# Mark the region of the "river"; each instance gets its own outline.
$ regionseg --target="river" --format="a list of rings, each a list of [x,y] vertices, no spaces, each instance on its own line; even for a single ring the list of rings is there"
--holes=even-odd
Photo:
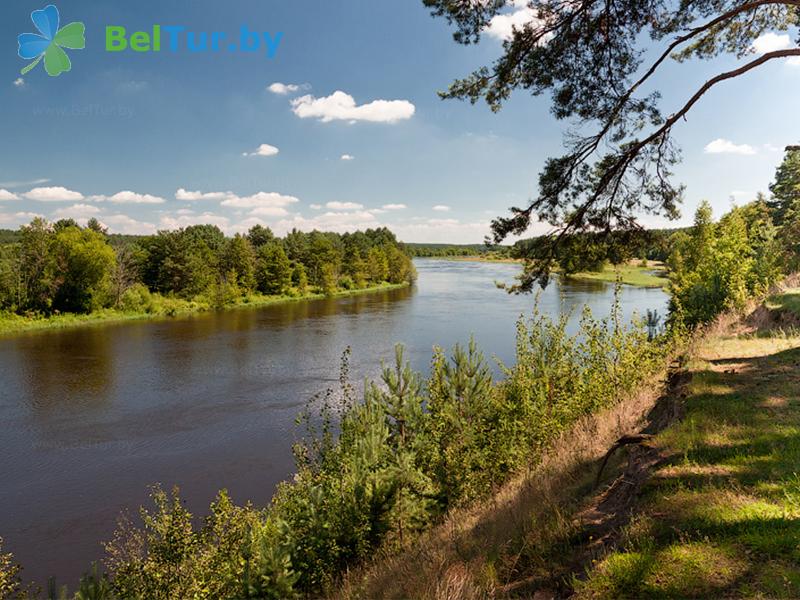
[[[336,383],[342,350],[352,346],[351,368],[354,381],[377,373],[381,359],[391,360],[396,341],[407,345],[407,356],[417,370],[427,371],[433,346],[466,342],[472,333],[486,355],[509,363],[513,360],[515,321],[533,307],[533,296],[510,296],[495,287],[494,281],[511,281],[518,265],[416,259],[419,278],[415,287],[344,298],[290,303],[168,320],[132,322],[26,334],[0,340],[0,533],[5,546],[24,567],[23,577],[43,584],[50,575],[71,586],[92,561],[102,557],[101,542],[111,538],[118,514],[147,502],[148,485],[159,482],[168,487],[178,483],[190,509],[202,515],[218,489],[227,487],[236,502],[268,503],[276,484],[292,473],[291,443],[298,433],[293,420],[309,398]],[[599,282],[555,282],[540,296],[540,311],[553,315],[588,303],[598,316],[609,314],[614,286]],[[620,299],[625,316],[655,308],[665,315],[667,298],[663,290],[624,287]]]

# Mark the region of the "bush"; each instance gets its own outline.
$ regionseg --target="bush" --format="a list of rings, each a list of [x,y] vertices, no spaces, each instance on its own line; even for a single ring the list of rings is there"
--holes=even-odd
[[[339,287],[345,290],[352,290],[357,288],[356,284],[350,276],[344,274],[339,280]]]
[[[122,311],[138,313],[142,312],[153,313],[155,308],[154,303],[153,296],[145,285],[137,283],[124,292],[120,300],[119,306]]]

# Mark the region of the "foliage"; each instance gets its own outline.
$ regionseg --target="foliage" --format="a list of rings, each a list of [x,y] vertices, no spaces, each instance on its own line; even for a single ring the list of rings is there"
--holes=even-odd
[[[185,305],[222,308],[250,300],[255,291],[268,296],[306,295],[311,285],[329,296],[343,290],[363,289],[369,284],[410,282],[416,276],[410,257],[392,233],[385,228],[345,234],[293,231],[283,239],[278,238],[267,228],[255,225],[246,236],[238,234],[228,239],[216,225],[198,225],[148,236],[109,236],[98,222],[81,229],[73,219],[62,219],[53,225],[38,217],[5,244],[0,244],[0,311],[29,316],[49,316],[62,313],[91,313],[110,308],[128,312],[175,314]],[[370,277],[365,259],[370,254],[379,258],[375,277]]]
[[[721,311],[742,309],[749,297],[763,297],[769,289],[796,260],[796,242],[791,236],[795,222],[792,212],[788,211],[780,229],[773,224],[774,210],[770,209],[762,196],[751,203],[734,209],[722,217],[718,224],[713,223],[710,204],[702,202],[696,213],[694,226],[689,234],[676,234],[672,241],[673,250],[669,260],[672,295],[670,320],[692,326],[712,321]]]
[[[512,207],[508,216],[496,218],[492,224],[492,240],[498,244],[509,235],[522,235],[536,220],[548,223],[554,229],[526,256],[532,261],[516,291],[531,291],[534,281],[546,282],[560,245],[577,233],[591,235],[592,244],[574,246],[576,262],[584,255],[589,263],[606,253],[608,260],[628,238],[636,240],[641,216],[653,213],[676,219],[684,188],[672,182],[672,169],[681,156],[671,137],[673,129],[706,92],[723,82],[744,74],[771,60],[800,55],[800,48],[773,49],[708,79],[701,87],[686,94],[686,101],[663,115],[660,106],[661,94],[651,83],[665,69],[670,57],[679,62],[692,58],[711,59],[726,53],[742,58],[751,54],[754,40],[766,32],[785,31],[799,22],[795,2],[789,0],[774,2],[714,2],[703,0],[675,4],[661,0],[587,0],[555,3],[548,0],[496,0],[476,2],[469,0],[422,0],[435,16],[443,17],[456,28],[455,41],[464,44],[477,43],[497,16],[516,22],[496,62],[454,82],[441,96],[476,102],[483,98],[493,110],[499,110],[516,89],[536,95],[550,94],[553,116],[575,123],[565,134],[567,153],[548,159],[539,175],[538,191],[526,207]]]
[[[256,278],[258,290],[263,293],[273,295],[282,295],[288,292],[292,284],[292,266],[282,246],[278,243],[270,242],[261,246],[258,251],[256,263]]]
[[[770,190],[773,196],[770,206],[775,212],[775,222],[782,225],[788,211],[800,203],[800,146],[788,147],[784,159],[777,169],[775,180],[770,186]]]

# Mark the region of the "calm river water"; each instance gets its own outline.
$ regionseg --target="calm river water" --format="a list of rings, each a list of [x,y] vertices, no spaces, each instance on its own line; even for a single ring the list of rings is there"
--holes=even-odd
[[[228,488],[236,502],[267,503],[277,482],[292,474],[291,442],[297,436],[293,418],[311,396],[336,383],[341,352],[351,345],[353,380],[378,373],[381,359],[391,359],[395,342],[404,342],[414,368],[427,370],[433,346],[466,342],[472,332],[486,356],[513,361],[515,320],[534,305],[532,296],[510,296],[495,287],[494,281],[510,281],[519,268],[515,265],[418,259],[418,284],[413,288],[346,298],[296,303],[155,322],[137,322],[22,335],[0,340],[0,538],[23,566],[25,579],[44,583],[49,575],[70,584],[103,553],[100,542],[111,538],[119,512],[146,503],[149,484],[179,485],[190,508],[201,515],[219,488]],[[549,315],[588,303],[598,315],[608,315],[614,287],[600,282],[572,282],[553,283],[541,296],[540,308]],[[665,315],[667,297],[662,291],[625,287],[621,296],[625,315],[654,308]]]

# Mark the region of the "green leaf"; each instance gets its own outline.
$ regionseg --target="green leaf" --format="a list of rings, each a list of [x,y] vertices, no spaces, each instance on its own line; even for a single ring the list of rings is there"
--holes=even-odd
[[[63,48],[74,49],[85,49],[85,25],[80,22],[74,22],[65,26],[58,31],[53,41]]]
[[[64,50],[54,43],[50,45],[50,46],[45,53],[45,69],[50,76],[59,76],[60,74],[71,70],[71,62]]]

